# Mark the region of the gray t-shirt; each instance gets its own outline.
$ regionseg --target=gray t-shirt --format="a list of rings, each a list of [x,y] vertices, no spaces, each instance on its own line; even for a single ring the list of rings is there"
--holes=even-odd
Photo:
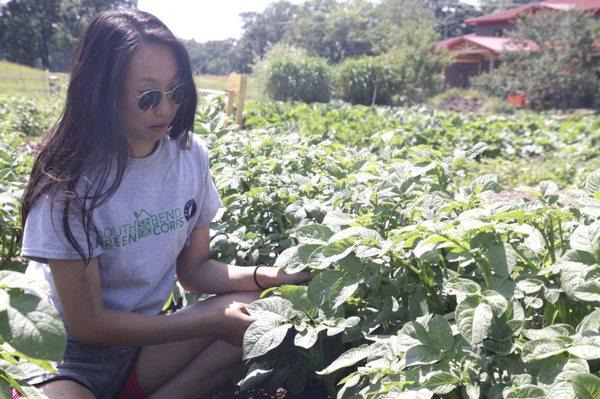
[[[166,301],[174,284],[176,269],[176,258],[184,246],[189,245],[189,237],[192,229],[209,225],[222,204],[210,173],[207,148],[200,136],[193,133],[193,143],[190,150],[182,150],[177,142],[165,136],[150,156],[142,158],[133,158],[118,189],[109,200],[94,210],[92,220],[92,257],[98,257],[101,281],[103,306],[109,309],[153,315],[158,314]],[[49,195],[44,195],[36,203],[28,215],[25,226],[21,256],[30,260],[25,275],[46,280],[51,287],[51,297],[46,298],[62,313],[60,303],[48,264],[47,259],[82,259],[68,242],[62,228],[62,202],[55,203],[51,212]],[[70,225],[76,240],[86,254],[88,247],[81,222],[74,216]]]

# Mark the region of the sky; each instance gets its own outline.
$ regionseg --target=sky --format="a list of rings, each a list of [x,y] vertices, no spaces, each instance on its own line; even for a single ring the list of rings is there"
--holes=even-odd
[[[138,0],[138,8],[151,13],[155,15],[165,23],[177,37],[184,39],[194,39],[198,42],[204,42],[210,40],[220,40],[228,38],[239,38],[242,33],[241,21],[239,14],[246,11],[262,12],[274,0],[222,0],[212,1],[190,0]],[[478,0],[462,0],[467,3],[476,4]],[[299,4],[304,0],[290,0],[294,3]]]
[[[239,14],[247,11],[262,12],[274,0],[222,0],[212,1],[190,0],[138,0],[138,8],[153,14],[163,21],[176,36],[183,39],[194,39],[198,42],[204,42],[210,40],[219,40],[229,38],[239,38],[242,33],[241,21]],[[300,4],[303,0],[292,0],[293,3]]]
[[[151,13],[155,15],[165,23],[177,37],[184,39],[194,39],[198,42],[203,42],[211,40],[220,40],[228,38],[238,39],[242,33],[241,21],[239,14],[247,11],[262,12],[273,0],[219,0],[215,1],[195,0],[138,0],[138,8]],[[477,5],[478,0],[460,0],[466,3]],[[306,0],[288,0],[299,5]],[[9,0],[0,0],[1,5]]]

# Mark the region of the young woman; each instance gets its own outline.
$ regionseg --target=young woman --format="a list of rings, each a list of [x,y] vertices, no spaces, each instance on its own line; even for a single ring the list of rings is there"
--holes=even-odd
[[[65,108],[58,122],[42,141],[21,206],[24,229],[22,256],[31,260],[26,273],[49,281],[52,295],[48,299],[58,308],[67,330],[67,347],[63,359],[56,364],[59,376],[33,369],[27,382],[39,387],[50,398],[195,398],[226,381],[241,358],[241,343],[245,330],[254,319],[245,312],[245,305],[257,299],[260,288],[306,281],[309,273],[289,274],[278,268],[236,267],[209,259],[209,224],[222,204],[210,173],[207,148],[200,137],[192,133],[197,97],[187,52],[163,23],[148,13],[132,10],[102,12],[91,22],[80,41],[73,62]],[[160,312],[171,291],[175,277],[189,291],[219,294],[168,315]]]

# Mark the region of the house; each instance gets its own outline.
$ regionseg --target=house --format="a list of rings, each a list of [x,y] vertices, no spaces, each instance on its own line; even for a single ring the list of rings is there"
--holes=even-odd
[[[465,23],[474,27],[474,33],[444,40],[436,44],[436,51],[447,50],[454,58],[454,63],[445,70],[446,85],[454,87],[468,87],[470,78],[484,72],[492,71],[498,64],[500,53],[504,51],[536,51],[538,47],[535,43],[531,42],[520,44],[515,43],[511,38],[507,37],[506,33],[514,28],[519,16],[526,12],[535,12],[539,10],[548,10],[563,11],[578,8],[595,13],[600,18],[600,0],[547,0],[537,3],[533,3],[478,17],[467,19]],[[600,38],[598,44],[600,49]]]

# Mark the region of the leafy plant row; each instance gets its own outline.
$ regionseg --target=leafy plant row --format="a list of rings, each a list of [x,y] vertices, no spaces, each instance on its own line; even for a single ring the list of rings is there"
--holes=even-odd
[[[495,175],[482,175],[465,185],[461,173],[490,149],[481,143],[466,151],[455,150],[453,156],[430,147],[412,147],[402,152],[370,152],[329,140],[315,141],[312,132],[266,129],[232,132],[218,129],[208,136],[216,182],[226,205],[213,226],[212,250],[217,258],[239,264],[276,264],[292,271],[311,270],[314,279],[306,286],[287,286],[267,291],[265,298],[250,307],[260,318],[246,333],[244,348],[249,370],[240,385],[243,390],[257,384],[284,385],[297,392],[321,382],[333,397],[418,398],[436,395],[444,397],[595,397],[598,393],[599,280],[600,228],[600,172],[590,173],[582,189],[562,192],[550,181],[542,181],[535,189],[521,188],[528,199],[506,202],[496,201],[501,188]]]

